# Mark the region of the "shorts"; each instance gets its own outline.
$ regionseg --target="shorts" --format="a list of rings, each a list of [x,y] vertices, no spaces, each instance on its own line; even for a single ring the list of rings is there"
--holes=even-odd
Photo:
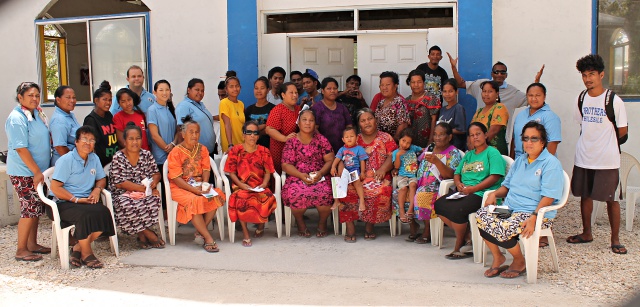
[[[409,178],[411,177],[397,176],[397,188],[400,189],[407,187],[412,183],[415,183],[417,186],[417,178],[415,177]]]
[[[33,177],[25,176],[9,176],[19,199],[21,212],[21,218],[37,218],[45,214],[45,204],[40,199],[33,182]]]
[[[584,198],[591,198],[597,201],[615,201],[615,194],[619,180],[619,169],[609,169],[599,170],[587,169],[576,166],[573,169],[573,174],[571,182],[571,189],[574,196]]]

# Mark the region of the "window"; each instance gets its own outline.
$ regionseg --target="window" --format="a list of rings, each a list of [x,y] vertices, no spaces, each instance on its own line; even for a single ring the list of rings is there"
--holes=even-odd
[[[603,82],[605,86],[612,89],[623,98],[640,99],[640,0],[598,0],[597,52],[605,61],[605,76]]]
[[[40,82],[46,86],[47,94],[45,101],[53,102],[53,93],[59,85],[68,85],[74,89],[79,102],[91,102],[93,92],[104,79],[110,83],[113,92],[127,85],[126,72],[131,65],[137,65],[143,68],[147,89],[149,81],[150,69],[148,61],[147,14],[140,14],[116,15],[108,16],[37,20],[40,40]]]
[[[289,33],[306,32],[329,31],[349,31],[354,29],[354,11],[335,11],[333,12],[316,12],[285,14],[275,14],[266,16],[267,24],[267,33]]]
[[[399,9],[387,9],[361,10],[359,13],[359,29],[366,30],[399,29],[422,29],[446,27],[453,27],[453,8],[449,7],[441,8],[421,8]]]

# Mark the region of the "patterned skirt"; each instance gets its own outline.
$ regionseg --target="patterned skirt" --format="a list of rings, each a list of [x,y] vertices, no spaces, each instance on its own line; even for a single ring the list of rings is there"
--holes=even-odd
[[[161,202],[160,197],[151,195],[141,199],[133,199],[124,195],[121,195],[114,197],[113,201],[115,212],[116,225],[124,232],[130,235],[136,234],[158,223],[158,212],[161,208]]]
[[[259,193],[238,189],[231,194],[228,206],[230,221],[235,222],[238,220],[251,223],[266,223],[270,214],[276,210],[277,205],[275,197],[269,189]]]
[[[483,207],[477,211],[476,219],[478,228],[490,235],[500,242],[504,242],[518,236],[522,231],[522,223],[531,217],[531,213],[518,212],[514,212],[509,218],[505,219],[498,218],[497,216],[488,212],[488,207]],[[543,221],[541,227],[543,229],[551,227],[554,219],[543,218]]]
[[[9,176],[12,184],[18,196],[20,204],[21,214],[21,218],[37,218],[41,216],[45,213],[45,204],[40,199],[33,183],[33,177],[23,176]]]

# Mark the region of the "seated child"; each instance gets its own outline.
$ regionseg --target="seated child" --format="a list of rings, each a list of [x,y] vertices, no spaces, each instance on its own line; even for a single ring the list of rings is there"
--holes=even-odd
[[[397,173],[398,197],[400,220],[403,224],[411,221],[413,217],[414,207],[414,200],[417,188],[417,179],[416,174],[419,166],[417,157],[421,154],[422,148],[411,144],[412,140],[412,132],[410,128],[406,128],[401,133],[399,141],[399,148],[392,152],[392,160],[394,164],[394,173]],[[405,203],[408,196],[410,204],[408,211],[405,214]]]
[[[360,178],[364,178],[365,162],[368,157],[364,148],[356,144],[357,139],[355,127],[348,127],[343,131],[343,135],[342,139],[345,145],[340,148],[332,164],[331,171],[331,175],[338,178],[346,167],[349,173],[356,171],[358,172]],[[359,199],[359,211],[365,211],[364,192],[362,183],[360,179],[359,179],[351,183],[356,189]],[[333,210],[341,204],[336,198],[333,205],[331,208]]]

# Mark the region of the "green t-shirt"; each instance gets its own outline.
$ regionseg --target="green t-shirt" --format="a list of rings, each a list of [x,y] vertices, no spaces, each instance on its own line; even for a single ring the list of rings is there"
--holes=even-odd
[[[476,195],[483,197],[485,191],[498,189],[504,179],[506,164],[502,156],[498,150],[492,146],[488,146],[485,150],[478,154],[475,153],[475,150],[471,150],[466,153],[461,162],[456,169],[455,174],[460,174],[462,183],[467,186],[475,186],[491,175],[498,175],[503,176],[495,184],[487,189],[475,192]]]

